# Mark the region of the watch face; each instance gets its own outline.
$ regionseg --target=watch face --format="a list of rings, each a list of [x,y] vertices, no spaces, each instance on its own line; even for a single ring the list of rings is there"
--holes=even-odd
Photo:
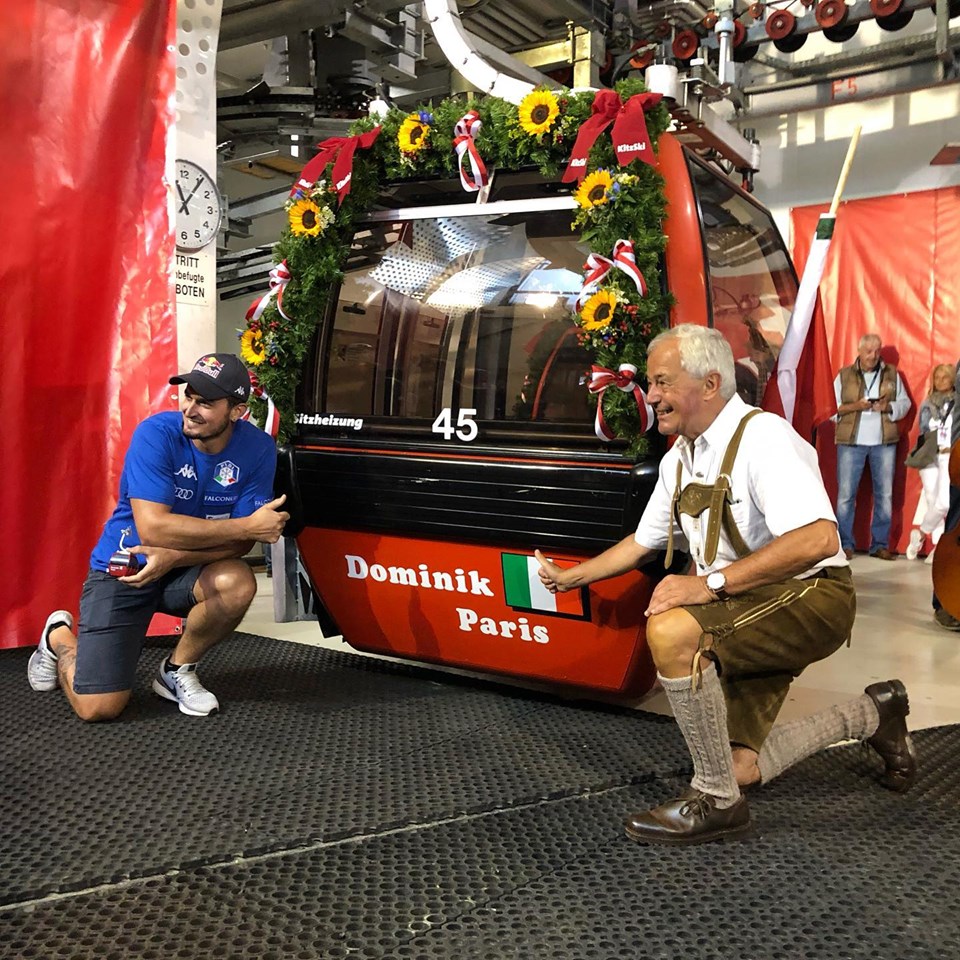
[[[199,250],[215,239],[218,233],[222,214],[220,195],[215,182],[201,167],[191,161],[182,159],[176,161],[175,195],[176,211],[176,244],[178,249],[190,251]]]
[[[715,591],[724,589],[726,584],[725,575],[722,573],[716,571],[708,575],[706,581],[708,588]]]

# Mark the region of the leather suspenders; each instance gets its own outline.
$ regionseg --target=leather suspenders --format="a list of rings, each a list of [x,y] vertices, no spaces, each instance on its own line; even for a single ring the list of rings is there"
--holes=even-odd
[[[721,525],[738,557],[746,556],[751,552],[736,526],[731,507],[731,475],[733,466],[746,425],[761,410],[752,410],[741,419],[724,453],[716,481],[712,484],[690,483],[681,490],[683,463],[678,461],[675,489],[671,501],[670,522],[664,566],[669,567],[673,560],[674,546],[674,521],[679,525],[681,513],[698,518],[704,511],[709,511],[704,546],[703,562],[711,566],[717,557]]]

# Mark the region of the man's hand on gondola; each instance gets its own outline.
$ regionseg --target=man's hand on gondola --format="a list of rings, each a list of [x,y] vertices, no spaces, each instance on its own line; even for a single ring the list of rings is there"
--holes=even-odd
[[[565,570],[545,557],[539,550],[534,550],[534,556],[541,565],[538,571],[539,578],[548,591],[552,593],[564,592],[570,589],[564,578]]]

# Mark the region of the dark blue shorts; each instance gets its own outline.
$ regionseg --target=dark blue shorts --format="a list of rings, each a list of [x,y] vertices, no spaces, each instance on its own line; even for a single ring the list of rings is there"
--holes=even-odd
[[[91,569],[84,584],[80,601],[80,615],[74,691],[79,694],[111,693],[132,689],[146,631],[155,612],[184,617],[196,603],[193,591],[202,567],[176,568],[157,581],[138,588],[124,584],[105,572]]]

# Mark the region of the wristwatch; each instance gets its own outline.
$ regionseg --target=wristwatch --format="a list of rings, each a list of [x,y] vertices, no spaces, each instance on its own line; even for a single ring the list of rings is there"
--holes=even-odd
[[[728,600],[730,597],[726,590],[726,576],[720,571],[715,571],[706,576],[706,587],[721,601]]]

